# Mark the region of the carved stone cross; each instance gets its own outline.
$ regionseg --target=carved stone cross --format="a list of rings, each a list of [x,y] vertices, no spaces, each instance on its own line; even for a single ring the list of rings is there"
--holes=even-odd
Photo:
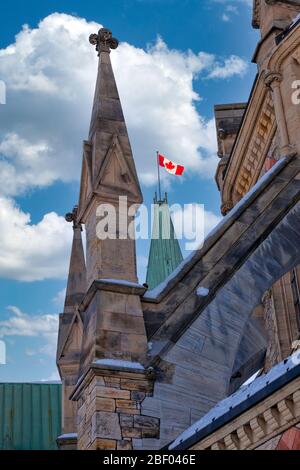
[[[112,34],[110,30],[103,28],[101,28],[98,32],[98,34],[91,34],[89,38],[89,41],[91,44],[96,46],[96,51],[98,52],[98,56],[101,52],[106,52],[110,53],[110,49],[116,49],[118,46],[118,40],[112,37]]]

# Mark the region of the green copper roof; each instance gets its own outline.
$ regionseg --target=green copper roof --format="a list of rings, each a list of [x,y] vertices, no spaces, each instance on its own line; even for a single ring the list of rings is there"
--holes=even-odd
[[[56,439],[61,433],[61,384],[0,383],[0,450],[57,450]]]
[[[149,257],[146,282],[151,290],[154,288],[166,279],[176,268],[182,262],[183,258],[179,244],[175,233],[173,224],[170,213],[166,195],[164,200],[158,202],[155,196],[154,203],[154,211],[152,236]]]

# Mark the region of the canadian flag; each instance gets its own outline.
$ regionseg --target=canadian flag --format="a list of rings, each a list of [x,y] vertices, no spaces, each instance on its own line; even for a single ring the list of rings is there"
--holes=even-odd
[[[167,158],[160,154],[158,154],[159,162],[159,164],[160,166],[165,168],[170,174],[177,175],[181,176],[183,174],[184,170],[184,166],[180,165],[177,164],[167,159]]]

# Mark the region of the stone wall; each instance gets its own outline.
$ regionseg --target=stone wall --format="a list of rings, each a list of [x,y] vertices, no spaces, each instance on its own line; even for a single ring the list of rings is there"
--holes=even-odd
[[[135,372],[112,370],[101,370],[93,369],[93,375],[84,380],[85,384],[78,400],[78,450],[129,450],[133,448],[133,439],[152,438],[159,438],[159,430],[160,424],[159,419],[143,414],[140,407],[146,397],[152,396],[153,390],[153,380],[147,377],[144,372]]]

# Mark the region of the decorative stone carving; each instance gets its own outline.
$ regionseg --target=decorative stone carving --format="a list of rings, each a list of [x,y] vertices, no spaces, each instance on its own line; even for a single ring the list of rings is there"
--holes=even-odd
[[[300,48],[297,48],[295,52],[293,53],[292,57],[300,66]]]
[[[283,78],[281,74],[276,72],[268,71],[265,76],[265,83],[267,87],[271,89],[273,98],[276,120],[278,130],[280,138],[280,142],[281,152],[283,156],[288,154],[291,151],[285,112],[282,97],[281,88],[280,86]]]
[[[277,86],[279,86],[282,80],[282,76],[280,73],[274,72],[268,71],[270,72],[267,72],[264,79],[265,81],[265,85],[271,89],[272,91]]]
[[[232,201],[227,201],[223,203],[221,207],[221,211],[222,215],[226,216],[225,215],[234,207],[234,205]]]
[[[249,143],[247,147],[247,151],[242,165],[237,176],[235,189],[238,195],[243,197],[247,192],[256,182],[259,176],[267,150],[269,147],[271,138],[274,132],[275,122],[275,116],[272,98],[269,92],[264,102],[253,133]]]
[[[78,206],[74,206],[73,212],[71,213],[67,213],[65,216],[65,220],[70,223],[73,222],[73,227],[76,228],[81,228],[82,231],[82,227],[80,223],[79,224],[77,220],[78,210]]]
[[[117,39],[112,37],[112,34],[110,30],[105,28],[101,28],[98,33],[99,34],[91,34],[89,38],[89,41],[91,44],[96,46],[96,50],[100,56],[100,52],[106,52],[110,53],[110,49],[116,49],[118,46],[118,41]]]

